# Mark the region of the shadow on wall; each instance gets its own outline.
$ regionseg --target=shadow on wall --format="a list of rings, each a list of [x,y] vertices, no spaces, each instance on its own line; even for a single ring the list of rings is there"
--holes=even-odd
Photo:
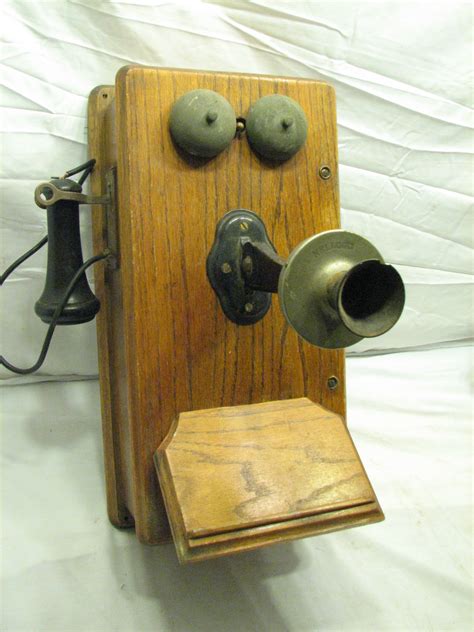
[[[133,530],[116,530],[106,517],[98,389],[98,383],[85,384],[71,383],[66,390],[53,384],[33,385],[34,396],[22,403],[27,410],[24,426],[14,426],[20,433],[18,442],[35,448],[22,453],[23,467],[35,464],[40,454],[43,478],[27,485],[31,493],[47,498],[25,506],[24,522],[27,538],[20,546],[25,549],[25,559],[34,550],[34,564],[20,570],[7,583],[5,593],[11,596],[11,622],[25,621],[25,629],[36,620],[37,630],[92,630],[96,632],[114,629],[121,632],[160,630],[171,632],[283,632],[304,621],[306,629],[314,629],[322,613],[317,603],[324,609],[326,580],[321,582],[316,569],[338,561],[331,547],[316,560],[314,542],[286,543],[237,555],[181,566],[178,562],[173,543],[151,547],[139,543]],[[25,612],[23,606],[26,594],[35,605]],[[40,513],[42,529],[34,520],[33,508]]]
[[[133,532],[124,533],[112,529],[111,538],[114,548],[120,539],[127,538],[128,545],[120,550],[120,554],[112,556],[114,567],[112,571],[118,583],[117,589],[129,593],[133,603],[133,596],[140,596],[139,601],[154,602],[157,613],[157,621],[167,621],[166,629],[198,632],[203,631],[235,632],[239,630],[274,631],[287,630],[289,622],[284,620],[280,614],[288,604],[282,604],[282,609],[274,600],[266,580],[289,574],[306,566],[305,560],[298,556],[296,547],[291,543],[229,557],[182,566],[178,563],[173,543],[148,548],[138,542]]]

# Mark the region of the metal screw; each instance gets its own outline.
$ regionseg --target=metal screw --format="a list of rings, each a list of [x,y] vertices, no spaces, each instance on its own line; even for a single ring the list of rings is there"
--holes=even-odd
[[[253,262],[251,256],[247,256],[243,258],[242,263],[242,270],[246,276],[250,276],[252,274],[253,268]]]
[[[252,312],[254,307],[252,303],[246,303],[244,307],[245,311],[245,312],[250,313]]]
[[[210,124],[217,120],[218,114],[216,111],[212,110],[209,110],[206,116],[206,120],[208,124]]]
[[[237,119],[236,122],[236,132],[237,134],[241,133],[245,130],[246,124],[244,119]]]
[[[321,166],[319,172],[320,177],[324,180],[326,180],[330,178],[332,174],[331,175],[331,170],[328,166],[324,165],[325,166]]]
[[[337,387],[339,383],[338,377],[332,376],[328,378],[327,385],[330,390],[335,390]]]
[[[248,222],[244,221],[240,223],[240,227],[241,231],[247,231],[249,227]]]
[[[221,267],[221,271],[225,274],[227,274],[231,272],[232,271],[232,267],[231,266],[228,262],[224,262]]]

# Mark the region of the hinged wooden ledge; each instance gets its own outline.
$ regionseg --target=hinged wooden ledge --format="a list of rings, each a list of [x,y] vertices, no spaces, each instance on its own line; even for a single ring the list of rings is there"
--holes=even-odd
[[[155,454],[155,463],[180,562],[194,561],[242,551],[277,542],[319,534],[382,520],[383,514],[342,418],[305,398],[294,399],[181,413],[164,441]]]

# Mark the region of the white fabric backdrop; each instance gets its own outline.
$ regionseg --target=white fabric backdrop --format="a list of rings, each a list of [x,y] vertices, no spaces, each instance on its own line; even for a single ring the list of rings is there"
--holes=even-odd
[[[400,271],[407,285],[407,306],[399,324],[385,336],[359,343],[350,352],[377,351],[464,340],[471,335],[472,234],[471,229],[472,188],[471,31],[471,10],[469,4],[444,3],[355,3],[247,1],[126,2],[4,0],[2,7],[2,136],[1,269],[45,234],[45,213],[33,204],[34,185],[86,159],[86,110],[88,93],[98,84],[111,84],[118,69],[128,63],[302,76],[329,81],[337,90],[343,226],[369,238]],[[2,289],[2,353],[15,364],[30,365],[37,355],[46,328],[33,313],[33,305],[43,288],[46,256],[44,249],[15,273]],[[97,371],[94,322],[80,327],[58,329],[40,376],[96,375]],[[82,212],[85,253],[90,253],[90,219],[88,211]],[[12,375],[2,370],[1,377],[12,379]]]

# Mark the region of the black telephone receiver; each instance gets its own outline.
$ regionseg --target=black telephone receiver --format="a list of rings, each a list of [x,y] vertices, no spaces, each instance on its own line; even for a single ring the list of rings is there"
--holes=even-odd
[[[48,182],[39,184],[35,191],[35,201],[40,208],[47,209],[47,219],[48,235],[11,265],[0,278],[0,286],[16,268],[48,242],[48,255],[45,285],[41,296],[35,304],[35,312],[49,327],[38,360],[30,368],[17,368],[0,355],[0,364],[17,374],[27,374],[38,370],[44,362],[56,325],[69,325],[85,323],[93,319],[100,308],[100,302],[91,290],[85,273],[86,269],[98,261],[106,258],[111,253],[105,252],[90,258],[84,264],[79,227],[79,204],[107,203],[106,198],[92,198],[82,194],[82,186],[97,162],[93,159],[65,173],[62,178],[53,178]],[[70,176],[83,172],[78,181],[72,180]]]

